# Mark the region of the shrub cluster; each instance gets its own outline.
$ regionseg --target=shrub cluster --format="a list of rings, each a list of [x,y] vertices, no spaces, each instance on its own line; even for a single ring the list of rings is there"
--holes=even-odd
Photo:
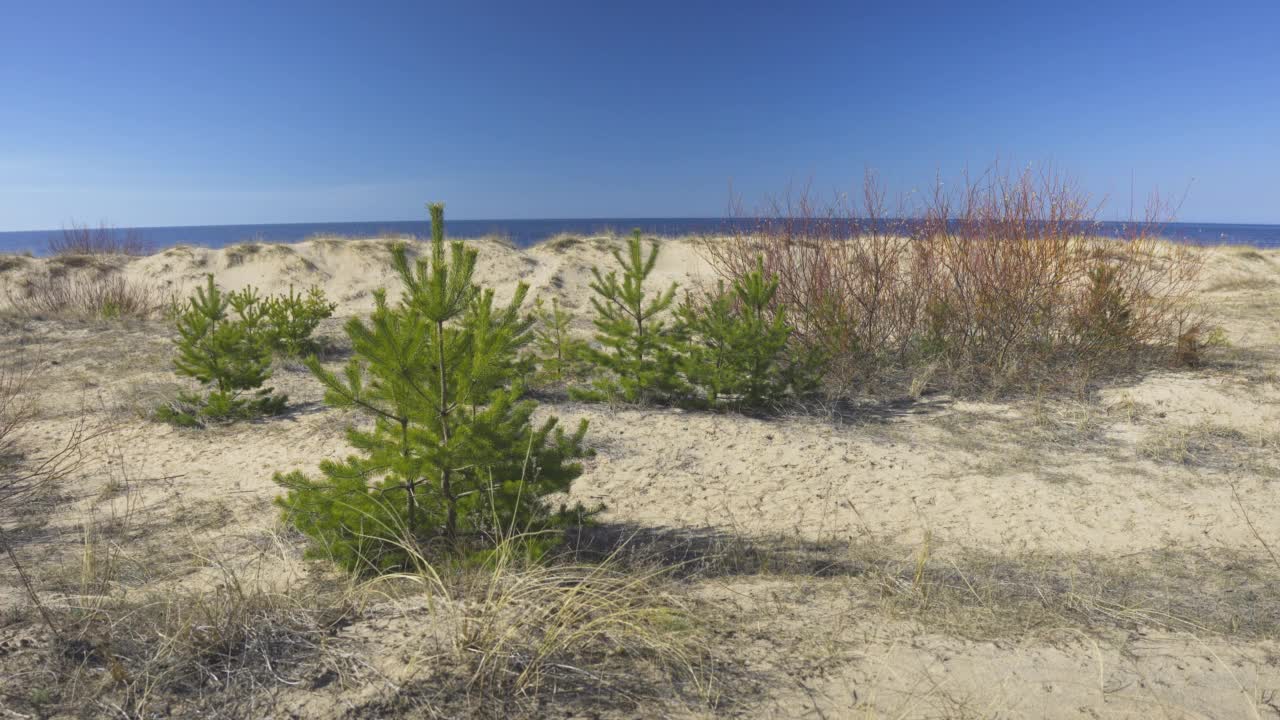
[[[1154,203],[1146,222],[1132,224],[1127,238],[1104,238],[1095,221],[1098,210],[1071,182],[1050,174],[1027,171],[1012,175],[991,174],[965,183],[955,195],[937,190],[919,211],[889,213],[873,177],[868,178],[862,204],[819,208],[802,196],[799,202],[774,206],[754,229],[727,240],[707,240],[702,247],[719,275],[733,282],[755,271],[758,259],[779,284],[771,304],[791,308],[797,342],[829,359],[829,376],[844,392],[902,385],[935,370],[934,381],[952,389],[1011,390],[1080,381],[1134,368],[1145,358],[1172,357],[1179,348],[1190,348],[1205,330],[1189,300],[1200,266],[1193,249],[1159,240],[1157,221],[1164,207]]]
[[[292,289],[285,295],[263,298],[251,287],[225,294],[208,274],[204,286],[181,307],[175,309],[177,331],[175,367],[180,374],[197,379],[206,392],[181,394],[177,401],[158,408],[157,418],[183,426],[203,426],[209,423],[277,414],[283,410],[288,398],[262,386],[271,378],[273,351],[292,356],[316,349],[311,334],[320,321],[330,316],[335,308],[318,288],[311,289],[305,296],[296,294]]]
[[[356,571],[384,571],[407,566],[421,549],[437,542],[452,555],[490,546],[514,534],[523,536],[583,521],[591,513],[580,506],[553,508],[547,497],[566,492],[581,470],[586,422],[565,434],[554,417],[535,425],[531,417],[537,405],[523,396],[521,350],[531,339],[531,319],[521,314],[528,287],[522,284],[506,306],[495,306],[493,291],[473,284],[477,252],[455,241],[447,253],[443,237],[443,205],[431,205],[433,236],[430,254],[411,263],[402,244],[392,254],[404,291],[401,302],[392,305],[382,289],[375,294],[375,309],[369,321],[353,317],[345,326],[354,354],[341,374],[326,369],[312,356],[307,365],[326,388],[326,402],[363,413],[374,422],[371,428],[349,428],[348,439],[357,452],[344,460],[322,462],[318,478],[296,471],[274,479],[289,492],[278,501],[287,519],[316,542],[313,551]],[[552,540],[528,542],[535,553]]]

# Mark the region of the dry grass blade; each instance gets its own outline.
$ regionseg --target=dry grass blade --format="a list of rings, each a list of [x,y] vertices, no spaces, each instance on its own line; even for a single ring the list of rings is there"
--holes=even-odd
[[[1237,506],[1251,533],[1267,553],[1279,571],[1280,569],[1280,558],[1272,547],[1259,531],[1256,526],[1248,510],[1240,496],[1235,482],[1231,482],[1230,485],[1233,501]]]

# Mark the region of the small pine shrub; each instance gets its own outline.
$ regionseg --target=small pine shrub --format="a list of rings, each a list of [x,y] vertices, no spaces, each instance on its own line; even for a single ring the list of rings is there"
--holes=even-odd
[[[580,399],[600,401],[618,399],[631,403],[668,400],[681,395],[685,390],[679,372],[679,328],[668,326],[663,316],[673,305],[676,283],[652,297],[645,288],[645,281],[654,269],[659,251],[657,244],[652,243],[647,257],[643,254],[640,233],[637,229],[629,241],[626,257],[617,248],[612,253],[622,272],[621,278],[615,269],[605,274],[595,267],[591,287],[595,294],[591,301],[595,314],[596,340],[600,347],[587,347],[583,354],[599,373],[591,388],[575,388],[570,395]]]
[[[162,407],[156,412],[160,419],[184,426],[203,426],[209,423],[277,414],[283,410],[288,398],[262,386],[271,378],[271,351],[259,329],[264,315],[256,293],[252,288],[233,293],[223,293],[209,274],[205,288],[200,288],[176,317],[178,336],[175,342],[178,352],[173,364],[178,373],[196,379],[205,387],[207,393],[183,393],[176,402]]]
[[[570,329],[574,316],[560,305],[554,297],[548,307],[540,297],[535,303],[533,313],[535,323],[533,327],[534,338],[533,343],[534,357],[538,368],[535,381],[542,384],[561,385],[579,377],[583,371],[582,357],[586,346],[584,342],[571,336]]]
[[[694,397],[711,406],[722,406],[742,410],[765,410],[775,408],[786,399],[809,395],[817,389],[821,369],[817,357],[798,349],[788,350],[791,331],[784,306],[773,307],[773,299],[778,287],[778,278],[765,275],[762,263],[756,269],[735,280],[730,291],[723,285],[702,304],[687,299],[678,312],[688,336],[683,365],[686,377],[698,394]],[[800,360],[789,359],[788,355],[798,355]]]
[[[423,549],[436,545],[452,554],[489,548],[512,534],[544,531],[583,521],[590,513],[580,506],[552,508],[547,496],[564,493],[580,473],[586,422],[566,434],[552,417],[535,426],[531,419],[537,403],[522,399],[520,350],[529,342],[531,321],[520,313],[528,288],[521,284],[506,307],[495,307],[493,291],[472,284],[477,252],[455,242],[445,254],[442,205],[431,205],[433,242],[429,256],[411,264],[402,245],[393,250],[393,259],[405,292],[399,305],[389,303],[384,289],[374,293],[375,309],[369,321],[354,317],[345,325],[354,353],[341,375],[324,368],[313,355],[306,363],[326,388],[326,403],[359,411],[372,419],[372,427],[348,429],[348,440],[357,452],[343,461],[322,461],[318,478],[299,472],[276,475],[275,481],[288,491],[277,501],[287,520],[315,541],[311,555],[332,558],[350,570],[379,572],[408,567]]]
[[[322,289],[318,287],[310,287],[305,295],[297,294],[291,286],[287,295],[273,296],[262,301],[263,328],[268,345],[275,351],[288,357],[299,357],[316,352],[318,348],[312,334],[320,322],[332,316],[337,305],[328,301]]]

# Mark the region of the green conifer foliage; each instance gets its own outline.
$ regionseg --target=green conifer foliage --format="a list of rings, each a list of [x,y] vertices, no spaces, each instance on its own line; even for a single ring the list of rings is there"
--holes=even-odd
[[[819,373],[814,359],[789,357],[789,341],[791,329],[786,320],[785,307],[770,309],[778,286],[777,278],[766,276],[761,262],[755,270],[735,280],[730,291],[722,286],[703,303],[687,300],[678,311],[688,336],[683,364],[688,383],[702,393],[701,399],[711,406],[724,406],[742,410],[773,409],[786,398],[804,396],[816,389]]]
[[[549,306],[540,297],[534,305],[534,355],[538,366],[537,381],[548,384],[561,385],[580,376],[582,369],[582,356],[586,344],[570,335],[570,328],[574,316],[560,305],[558,299],[553,297]]]
[[[529,342],[531,321],[520,313],[528,288],[522,284],[506,306],[495,306],[493,291],[473,285],[476,251],[454,242],[446,256],[442,205],[431,205],[433,236],[430,254],[412,263],[402,245],[392,254],[405,294],[394,306],[382,290],[375,293],[375,309],[368,321],[353,317],[346,325],[354,355],[341,374],[326,369],[313,356],[307,364],[325,387],[326,403],[359,411],[372,420],[372,427],[348,429],[348,439],[357,452],[344,460],[322,462],[318,478],[295,472],[274,478],[289,492],[277,500],[289,521],[317,541],[313,553],[330,556],[351,569],[385,571],[408,563],[407,546],[423,547],[437,540],[453,552],[489,545],[513,531],[527,533],[580,522],[591,513],[581,506],[552,508],[546,496],[565,492],[580,473],[586,422],[565,434],[554,417],[533,425],[534,402],[521,399],[519,350]]]
[[[668,400],[684,392],[679,373],[677,349],[679,327],[668,327],[663,315],[673,304],[676,284],[652,296],[643,286],[655,267],[659,250],[656,243],[652,243],[647,257],[643,254],[640,233],[637,229],[629,241],[626,256],[615,248],[613,255],[623,273],[620,277],[615,269],[605,274],[595,267],[591,287],[595,294],[591,301],[595,314],[596,340],[600,347],[587,348],[584,356],[604,374],[596,379],[592,389],[576,389],[570,394],[581,399],[604,400],[619,398],[629,403]]]
[[[158,415],[161,419],[187,426],[201,426],[208,422],[274,414],[281,412],[287,400],[284,395],[274,395],[271,388],[262,387],[271,377],[271,351],[259,330],[263,316],[256,292],[251,288],[232,293],[223,293],[210,274],[206,283],[177,315],[177,356],[173,362],[178,373],[197,379],[207,390],[207,395],[184,393],[177,402],[159,409]]]
[[[267,341],[273,350],[286,356],[300,357],[316,351],[317,346],[311,335],[322,320],[331,317],[337,305],[329,302],[320,287],[310,287],[305,295],[296,293],[291,285],[287,295],[270,297],[262,301],[262,313]]]

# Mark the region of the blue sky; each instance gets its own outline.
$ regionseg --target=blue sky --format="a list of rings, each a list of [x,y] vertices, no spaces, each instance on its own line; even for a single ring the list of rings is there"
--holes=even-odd
[[[568,2],[457,3],[5,2],[0,29],[0,230],[55,228],[71,222],[158,225],[417,219],[426,200],[445,200],[452,218],[717,216],[727,207],[730,182],[749,204],[807,181],[823,193],[856,188],[865,167],[877,170],[892,192],[901,193],[988,163],[1052,163],[1107,201],[1106,219],[1128,214],[1131,178],[1141,197],[1152,189],[1186,197],[1179,220],[1280,223],[1280,4],[1023,2],[868,3]]]

